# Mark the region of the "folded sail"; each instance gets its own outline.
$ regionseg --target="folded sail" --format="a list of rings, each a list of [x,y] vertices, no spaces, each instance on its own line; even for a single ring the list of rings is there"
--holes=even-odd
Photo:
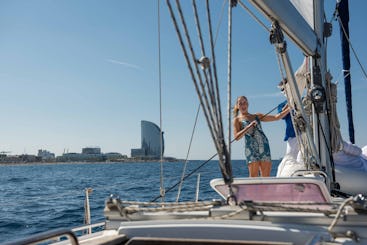
[[[290,0],[290,1],[297,10],[313,30],[314,28],[314,11],[313,0]]]
[[[290,0],[292,1],[284,0],[279,1],[269,0],[249,0],[249,2],[262,12],[267,18],[271,21],[277,20],[283,30],[289,37],[289,38],[299,46],[307,56],[310,56],[316,54],[317,48],[317,36],[313,29],[314,24],[313,5],[313,0]]]

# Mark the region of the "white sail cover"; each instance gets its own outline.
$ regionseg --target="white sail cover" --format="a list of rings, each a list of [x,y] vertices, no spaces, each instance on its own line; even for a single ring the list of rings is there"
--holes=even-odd
[[[307,56],[315,55],[318,47],[317,36],[313,29],[314,29],[314,11],[313,0],[249,0],[249,2],[261,12],[266,17],[271,21],[277,21],[283,30],[295,44],[299,46]]]
[[[302,15],[305,20],[313,30],[314,28],[314,13],[313,0],[290,0],[290,1],[301,15]]]

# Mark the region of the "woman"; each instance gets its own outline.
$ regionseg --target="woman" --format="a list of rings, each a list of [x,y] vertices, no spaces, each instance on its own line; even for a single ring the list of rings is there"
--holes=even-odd
[[[285,116],[288,112],[284,111],[276,115],[265,115],[260,113],[252,114],[248,113],[248,99],[244,96],[239,96],[237,100],[233,110],[234,118],[234,138],[238,140],[244,137],[246,142],[245,147],[245,155],[246,155],[249,172],[250,177],[258,177],[260,172],[262,177],[269,177],[271,170],[271,157],[269,144],[268,140],[261,127],[260,121],[266,121],[264,122],[274,121],[278,120]]]

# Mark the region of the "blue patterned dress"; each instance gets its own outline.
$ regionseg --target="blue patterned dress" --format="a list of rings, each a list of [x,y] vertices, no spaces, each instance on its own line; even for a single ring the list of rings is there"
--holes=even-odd
[[[257,121],[257,125],[255,127],[251,127],[244,136],[245,140],[245,153],[247,160],[247,164],[254,162],[261,161],[271,161],[271,156],[269,144],[268,140],[261,127],[260,119],[256,116],[255,120]],[[242,122],[242,129],[246,127],[246,126],[252,122],[245,120],[244,120]]]

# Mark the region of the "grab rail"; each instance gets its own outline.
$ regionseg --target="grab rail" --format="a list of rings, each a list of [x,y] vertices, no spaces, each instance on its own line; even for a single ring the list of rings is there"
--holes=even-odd
[[[106,224],[105,222],[102,222],[98,223],[87,225],[82,226],[78,227],[72,229],[73,232],[77,232],[81,231],[83,232],[87,230],[89,230],[87,231],[94,229],[92,228],[100,227],[104,229],[104,228]]]
[[[62,228],[64,229],[57,229],[37,234],[28,237],[23,239],[21,239],[3,244],[4,245],[24,245],[34,243],[38,243],[44,241],[50,240],[53,238],[64,236],[68,237],[72,245],[80,245],[76,236],[71,230]]]

